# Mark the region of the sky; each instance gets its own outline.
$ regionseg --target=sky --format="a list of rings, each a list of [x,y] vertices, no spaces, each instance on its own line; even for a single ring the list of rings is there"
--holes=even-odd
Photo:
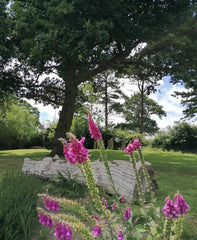
[[[173,92],[176,91],[183,91],[184,87],[180,85],[173,85],[169,82],[170,78],[169,77],[165,77],[160,81],[160,85],[161,86],[157,87],[157,92],[153,94],[152,93],[149,97],[156,101],[160,105],[164,107],[162,108],[166,111],[167,116],[160,119],[156,116],[152,115],[152,119],[156,120],[157,124],[160,129],[164,129],[168,126],[173,126],[174,122],[178,121],[183,117],[183,113],[184,107],[180,104],[181,100],[180,98],[176,98],[172,96]],[[51,122],[58,119],[60,109],[56,109],[56,111],[51,105],[45,106],[42,104],[37,104],[32,100],[27,101],[30,102],[33,106],[37,107],[40,113],[40,120],[45,126],[49,125],[49,121]],[[136,86],[129,84],[129,80],[128,79],[124,79],[125,84],[123,87],[123,91],[129,96],[130,96],[137,91],[137,86]],[[109,121],[118,123],[119,122],[123,122],[123,118],[119,116],[115,115],[111,115],[109,118]]]

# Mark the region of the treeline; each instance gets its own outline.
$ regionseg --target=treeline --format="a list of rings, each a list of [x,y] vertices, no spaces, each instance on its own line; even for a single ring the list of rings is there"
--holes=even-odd
[[[180,122],[171,127],[168,127],[168,129],[164,131],[159,132],[157,136],[155,138],[152,144],[152,146],[157,148],[161,148],[164,150],[172,150],[186,152],[193,152],[197,153],[197,126],[193,126],[185,122]]]

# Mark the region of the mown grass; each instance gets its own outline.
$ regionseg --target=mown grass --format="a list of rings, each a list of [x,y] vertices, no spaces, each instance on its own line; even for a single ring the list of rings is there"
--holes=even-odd
[[[24,158],[27,157],[34,160],[42,160],[42,159],[50,154],[50,151],[46,149],[18,149],[16,150],[8,150],[0,151],[0,174],[8,170],[12,170],[21,169],[23,165],[24,161]]]
[[[197,206],[196,202],[197,196],[197,155],[171,151],[169,152],[156,149],[144,148],[143,153],[144,151],[145,160],[152,163],[156,179],[159,185],[159,189],[156,194],[157,198],[157,204],[161,207],[164,205],[164,201],[166,196],[170,195],[171,199],[178,189],[184,196],[191,208],[186,218],[183,239],[186,240],[193,240],[197,239]],[[27,149],[23,150],[18,150],[0,151],[0,173],[10,169],[22,168],[24,158],[28,157],[35,160],[40,160],[48,155],[49,155],[50,151],[43,149],[32,149],[28,150]],[[114,150],[108,150],[108,160],[127,160],[129,159],[127,154],[120,150],[112,151]],[[99,158],[99,150],[91,150],[90,152],[92,161]]]

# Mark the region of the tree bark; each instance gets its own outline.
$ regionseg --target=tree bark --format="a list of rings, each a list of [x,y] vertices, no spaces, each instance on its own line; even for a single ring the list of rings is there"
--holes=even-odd
[[[141,105],[140,114],[140,133],[143,134],[144,132],[144,91],[143,86],[141,92],[140,98],[141,97],[140,101]]]
[[[61,112],[60,113],[59,119],[56,130],[54,138],[53,148],[51,154],[52,156],[56,154],[61,155],[63,155],[63,150],[62,143],[57,139],[62,138],[66,138],[66,132],[69,132],[72,124],[73,115],[75,110],[75,106],[76,98],[78,90],[77,84],[73,84],[70,80],[66,85],[65,90],[65,96],[64,101]]]
[[[104,98],[105,106],[105,130],[109,129],[108,128],[108,88],[107,79],[107,75],[105,78],[105,91],[104,89],[105,93],[105,100]]]

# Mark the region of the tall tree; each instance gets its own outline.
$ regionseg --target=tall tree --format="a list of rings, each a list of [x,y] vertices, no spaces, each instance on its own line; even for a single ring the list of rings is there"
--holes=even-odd
[[[184,20],[184,15],[185,11],[190,4],[190,0],[178,0],[151,1],[148,5],[146,0],[125,1],[119,0],[110,0],[93,1],[86,0],[78,1],[79,0],[70,1],[66,0],[20,1],[15,0],[12,5],[10,15],[14,21],[15,27],[14,33],[16,38],[18,59],[25,74],[24,83],[25,88],[23,94],[30,98],[44,102],[46,104],[50,103],[55,106],[62,105],[62,109],[56,131],[54,146],[52,152],[53,154],[62,152],[62,147],[57,138],[65,137],[65,132],[70,130],[75,106],[75,102],[78,90],[78,85],[83,82],[88,80],[92,80],[95,75],[102,72],[115,67],[123,62],[128,58],[132,58],[131,51],[137,47],[140,42],[149,42],[157,39],[168,32],[175,22],[179,20]],[[59,78],[40,78],[38,77],[55,71]]]
[[[136,55],[136,62],[140,61],[142,65],[147,64],[148,68],[152,69],[157,72],[160,72],[164,76],[169,75],[173,84],[181,83],[186,89],[186,91],[179,92],[175,92],[174,96],[182,96],[182,104],[186,106],[186,110],[183,111],[186,118],[194,118],[197,114],[197,56],[196,52],[197,46],[197,1],[191,1],[190,9],[189,7],[188,12],[188,17],[183,24],[178,24],[174,30],[158,41],[150,42],[149,45]]]
[[[115,72],[109,71],[105,72],[97,75],[94,79],[94,85],[95,89],[98,93],[99,94],[98,103],[104,105],[104,110],[105,128],[107,131],[108,127],[108,122],[109,114],[115,112],[113,113],[119,112],[123,109],[120,103],[120,98],[124,98],[126,96],[125,95],[121,89],[122,85],[123,85],[120,81],[115,75]]]
[[[159,84],[158,82],[161,78],[161,73],[157,71],[153,68],[144,64],[142,65],[137,59],[137,61],[123,71],[129,78],[131,84],[136,84],[137,86],[140,98],[139,113],[140,111],[139,117],[140,115],[139,124],[139,132],[142,133],[144,132],[144,127],[145,115],[145,104],[146,96],[150,95],[150,93],[155,92],[156,92],[156,88]]]
[[[137,93],[132,96],[125,101],[125,109],[124,114],[127,124],[130,129],[140,131],[140,133],[144,133],[153,134],[158,130],[158,127],[156,123],[157,122],[150,118],[152,115],[156,115],[160,117],[161,118],[162,116],[166,116],[166,114],[162,107],[156,102],[145,95],[141,99],[141,93]],[[142,100],[143,102],[143,111],[140,111],[142,104]],[[143,124],[143,129],[142,126],[142,122]],[[143,123],[142,121],[143,118]]]

